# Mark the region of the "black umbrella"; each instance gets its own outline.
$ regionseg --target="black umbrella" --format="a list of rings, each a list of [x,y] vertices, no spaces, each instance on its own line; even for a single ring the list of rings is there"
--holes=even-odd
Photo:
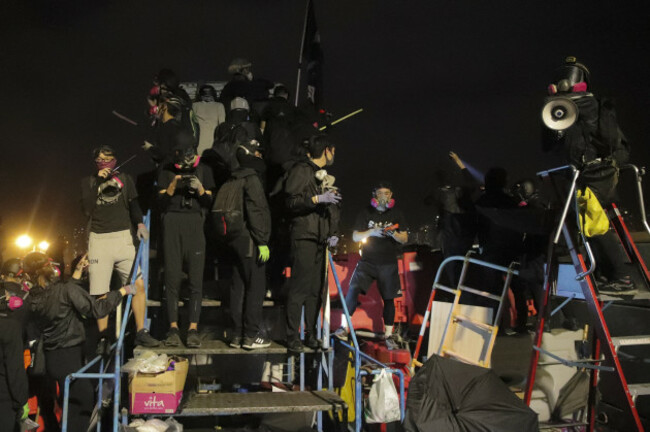
[[[539,431],[537,415],[502,382],[492,370],[466,364],[453,360],[433,355],[418,372],[410,383],[406,407],[407,411],[404,425],[406,432],[430,432],[434,431],[457,432],[533,432]]]

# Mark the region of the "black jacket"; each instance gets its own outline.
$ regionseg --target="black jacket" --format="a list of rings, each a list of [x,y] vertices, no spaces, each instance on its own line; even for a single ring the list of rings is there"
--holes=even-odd
[[[28,399],[28,384],[27,377],[24,365],[22,331],[21,326],[19,321],[8,317],[0,317],[0,403],[10,400],[13,410],[17,413],[22,414],[22,408]],[[9,427],[13,419],[1,419],[5,427]]]
[[[271,232],[271,217],[269,208],[262,184],[258,176],[254,170],[249,168],[241,168],[234,171],[231,176],[236,179],[241,178],[245,178],[244,191],[244,201],[243,201],[246,229],[257,246],[268,245]]]
[[[291,238],[295,240],[303,239],[314,240],[318,242],[324,242],[330,235],[335,235],[338,229],[339,214],[340,214],[338,206],[329,204],[313,204],[312,197],[322,193],[320,181],[316,179],[315,173],[322,168],[307,160],[296,163],[289,171],[285,184],[285,205],[289,213]]]
[[[82,318],[101,318],[109,314],[123,300],[120,291],[111,291],[103,299],[95,299],[82,288],[73,282],[59,282],[44,288],[36,285],[30,292],[30,308],[32,315],[43,337],[45,351],[77,346],[85,341],[85,332]]]

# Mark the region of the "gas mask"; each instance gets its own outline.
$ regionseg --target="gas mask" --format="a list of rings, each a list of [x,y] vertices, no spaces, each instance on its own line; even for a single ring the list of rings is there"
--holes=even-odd
[[[188,147],[177,149],[175,151],[175,155],[174,160],[176,169],[183,171],[192,171],[198,166],[200,159],[196,152],[196,149],[192,146],[186,146]]]
[[[124,185],[120,179],[114,176],[107,180],[99,184],[98,188],[96,205],[106,205],[115,203],[119,199],[121,195],[122,191]]]

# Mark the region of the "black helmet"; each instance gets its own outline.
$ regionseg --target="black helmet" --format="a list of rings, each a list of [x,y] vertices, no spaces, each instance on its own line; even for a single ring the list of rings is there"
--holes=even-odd
[[[18,258],[11,258],[4,261],[0,273],[2,276],[9,277],[15,277],[19,275],[22,271],[22,261]]]
[[[48,256],[41,252],[34,251],[26,255],[23,259],[23,270],[32,280],[36,280],[41,274],[51,281],[60,275],[58,268],[53,265],[52,261]]]

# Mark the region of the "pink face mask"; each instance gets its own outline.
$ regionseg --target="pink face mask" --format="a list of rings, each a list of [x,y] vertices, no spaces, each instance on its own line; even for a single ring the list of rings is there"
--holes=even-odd
[[[111,169],[111,170],[115,168],[116,164],[116,159],[113,159],[109,161],[95,161],[98,170],[101,170],[107,168]]]

